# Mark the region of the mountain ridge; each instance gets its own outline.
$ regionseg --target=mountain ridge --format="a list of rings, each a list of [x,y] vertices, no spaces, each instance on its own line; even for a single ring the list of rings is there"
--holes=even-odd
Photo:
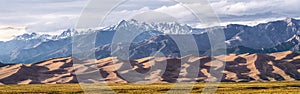
[[[78,36],[86,34],[91,34],[96,35],[96,39],[95,48],[97,51],[98,57],[104,58],[110,56],[110,52],[112,49],[107,45],[115,45],[111,43],[116,32],[123,32],[128,31],[129,35],[131,32],[142,33],[138,36],[137,36],[131,45],[131,54],[132,58],[142,58],[140,57],[134,57],[140,55],[137,53],[144,53],[144,51],[150,51],[143,57],[147,57],[151,53],[155,51],[150,49],[161,49],[162,45],[158,44],[164,41],[159,39],[162,38],[169,41],[168,44],[171,48],[171,50],[166,50],[164,54],[176,57],[178,57],[178,50],[176,47],[176,43],[170,42],[173,41],[169,36],[178,36],[193,35],[199,48],[199,54],[204,55],[209,55],[210,43],[207,32],[217,30],[223,30],[226,38],[225,43],[228,49],[224,49],[231,53],[243,54],[244,53],[271,53],[290,50],[298,52],[299,50],[297,46],[299,40],[292,38],[300,34],[300,20],[289,18],[288,19],[259,24],[256,26],[251,26],[232,24],[222,27],[206,29],[193,28],[187,25],[176,23],[151,23],[139,22],[135,20],[123,21],[115,25],[96,30],[89,29],[84,32],[80,32],[74,29],[69,29],[58,35],[51,36],[45,35],[41,35],[34,33],[30,34],[26,34],[18,40],[17,39],[5,42],[0,42],[0,61],[6,63],[31,63],[53,58],[72,56],[72,39],[74,36]],[[84,46],[84,43],[78,43],[78,47]],[[188,48],[185,52],[190,52]],[[288,40],[294,40],[291,42]],[[137,49],[139,48],[145,48],[143,49]],[[19,59],[18,57],[24,57]],[[187,39],[187,43],[189,43]]]

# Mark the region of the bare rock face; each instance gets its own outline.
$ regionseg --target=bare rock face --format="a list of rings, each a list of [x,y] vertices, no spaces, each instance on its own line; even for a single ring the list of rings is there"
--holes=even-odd
[[[288,51],[286,52],[282,52],[270,54],[241,54],[239,55],[233,54],[214,57],[200,57],[191,55],[176,59],[174,59],[163,57],[150,57],[138,59],[133,61],[121,60],[115,57],[111,57],[99,60],[78,60],[70,57],[68,58],[60,58],[52,59],[32,64],[26,64],[4,65],[0,68],[0,83],[5,84],[53,84],[76,83],[80,82],[89,83],[131,83],[142,82],[163,83],[186,82],[196,81],[199,82],[216,80],[217,74],[224,74],[221,77],[221,81],[226,82],[254,82],[277,81],[291,81],[300,80],[300,54]],[[134,71],[143,74],[148,74],[145,76],[137,76],[130,73]],[[221,61],[225,61],[225,63],[214,63],[215,60]],[[129,67],[125,67],[125,65],[130,65]],[[227,58],[221,58],[225,56]]]

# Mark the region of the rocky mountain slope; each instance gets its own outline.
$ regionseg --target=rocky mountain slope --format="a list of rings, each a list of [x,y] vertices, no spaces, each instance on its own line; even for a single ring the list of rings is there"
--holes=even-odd
[[[0,62],[7,63],[32,63],[37,62],[51,58],[68,57],[72,56],[72,37],[88,34],[96,35],[95,48],[89,50],[96,50],[97,58],[100,59],[110,57],[111,50],[116,50],[110,48],[112,42],[115,32],[138,33],[136,32],[142,33],[136,37],[132,44],[124,43],[119,43],[122,44],[131,46],[130,55],[132,59],[147,57],[156,49],[165,49],[164,54],[171,57],[178,57],[179,52],[177,46],[169,36],[170,35],[180,36],[193,35],[198,46],[199,54],[204,55],[209,55],[210,47],[209,38],[207,33],[211,30],[220,30],[218,29],[211,29],[203,28],[205,29],[193,28],[187,25],[181,24],[175,22],[167,23],[151,23],[139,22],[135,20],[131,20],[127,21],[123,20],[118,24],[101,29],[93,30],[89,29],[84,31],[86,33],[80,33],[76,30],[72,29],[67,30],[59,35],[46,35],[48,34],[40,35],[35,33],[18,36],[12,40],[4,42],[0,42]],[[226,40],[224,41],[228,49],[219,49],[222,50],[227,50],[228,54],[232,53],[236,54],[253,53],[271,53],[291,50],[292,51],[298,52],[299,50],[300,20],[289,18],[287,19],[265,23],[262,23],[255,26],[251,26],[232,24],[222,27],[217,27],[224,31]],[[84,43],[78,43],[77,47],[85,47]],[[162,46],[165,42],[167,46]]]
[[[226,64],[218,63],[214,65],[211,65],[213,58],[221,58],[219,56],[211,58],[212,57],[202,56],[202,57],[190,55],[177,59],[173,58],[159,57],[148,57],[130,61],[126,60],[121,60],[115,57],[110,57],[99,60],[79,60],[72,58],[60,58],[52,59],[32,64],[23,64],[5,65],[0,68],[0,83],[5,84],[39,84],[37,83],[48,84],[73,83],[78,83],[77,77],[81,78],[81,82],[89,83],[96,82],[121,83],[129,83],[141,81],[149,81],[157,83],[170,83],[178,81],[179,82],[188,82],[194,80],[201,82],[215,79],[215,73],[222,73],[224,74],[221,81],[226,82],[253,82],[276,81],[291,81],[300,80],[300,54],[288,51],[269,54],[242,54],[238,55],[234,54],[226,55]],[[144,77],[134,76],[134,78],[139,80],[132,80],[125,79],[120,75],[131,75],[127,73],[135,70],[141,73],[147,73],[151,67],[156,68],[156,69],[150,72],[148,76]],[[197,78],[193,79],[189,78],[181,78],[177,79],[178,77],[187,75],[199,71]],[[129,63],[133,66],[129,69],[120,68],[125,63]],[[189,66],[194,63],[199,63],[199,66]],[[220,70],[221,66],[225,66],[225,70]],[[160,66],[166,65],[165,69]],[[100,78],[100,73],[104,77]],[[198,68],[200,70],[193,70]],[[211,68],[214,72],[212,74]]]

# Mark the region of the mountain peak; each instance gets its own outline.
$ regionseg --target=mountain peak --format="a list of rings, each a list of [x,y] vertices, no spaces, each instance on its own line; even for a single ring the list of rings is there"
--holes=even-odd
[[[25,33],[25,34],[17,36],[15,39],[18,40],[28,40],[37,38],[39,35],[36,33]]]
[[[68,29],[62,33],[61,36],[72,36],[72,35],[77,33],[75,29]]]
[[[67,29],[67,30],[63,32],[59,35],[55,35],[43,34],[39,34],[34,32],[32,33],[26,33],[22,35],[15,37],[14,40],[24,40],[26,41],[35,39],[39,39],[43,41],[51,40],[55,40],[68,38],[76,34],[78,34],[78,32],[74,29]]]
[[[123,25],[126,24],[139,24],[139,22],[138,21],[134,19],[129,19],[131,20],[124,20],[120,21],[118,25],[117,26]]]
[[[67,30],[60,34],[58,37],[61,39],[65,38],[70,37],[76,33],[77,32],[73,29],[67,29]]]
[[[284,21],[289,25],[287,26],[293,26],[296,22],[297,20],[293,18],[288,18],[290,17],[286,18]]]
[[[15,37],[14,40],[23,40],[27,41],[31,40],[38,39],[42,41],[45,41],[53,39],[52,38],[52,36],[48,34],[38,34],[34,32],[32,33],[28,34],[30,33],[26,33],[22,35]]]
[[[292,22],[296,20],[296,19],[288,17],[284,20],[289,23],[290,22]]]
[[[133,19],[126,21],[127,20],[122,20],[119,24],[115,26],[114,30],[124,30],[125,28],[130,31],[132,31],[139,30],[143,32],[146,31],[152,31],[150,30],[158,31],[162,32],[166,34],[190,34],[192,31],[192,27],[191,27],[186,24],[181,24],[177,22],[168,22],[154,23],[140,22],[136,21],[138,20]]]

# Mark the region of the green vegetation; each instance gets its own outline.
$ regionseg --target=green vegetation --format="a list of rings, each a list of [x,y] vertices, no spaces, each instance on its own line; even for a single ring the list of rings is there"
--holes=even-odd
[[[253,93],[251,94],[262,93],[267,94],[272,93],[281,94],[279,93],[288,94],[299,94],[300,92],[300,82],[272,82],[260,83],[256,82],[254,83],[221,83],[216,92],[218,94],[246,94]],[[65,84],[47,85],[43,85],[37,84],[35,85],[4,85],[0,86],[0,93],[36,93],[45,94],[43,93],[51,94],[64,93],[62,94],[77,93],[83,93],[82,89],[81,89],[80,85],[76,84]],[[142,94],[149,93],[157,93],[155,94],[165,93],[171,89],[169,88],[172,88],[174,84],[153,84],[149,85],[129,84],[111,84],[110,83],[109,88],[113,89],[115,93],[135,93],[133,94],[142,93]],[[109,89],[102,87],[104,86],[98,85],[85,85],[86,89],[85,90],[94,92],[103,91],[101,92],[109,91]],[[204,85],[204,83],[197,83],[193,88],[191,92],[192,93],[201,93],[203,89]],[[175,92],[179,92],[187,89],[179,88],[181,89],[176,89]],[[186,85],[182,85],[180,86],[184,86]]]

